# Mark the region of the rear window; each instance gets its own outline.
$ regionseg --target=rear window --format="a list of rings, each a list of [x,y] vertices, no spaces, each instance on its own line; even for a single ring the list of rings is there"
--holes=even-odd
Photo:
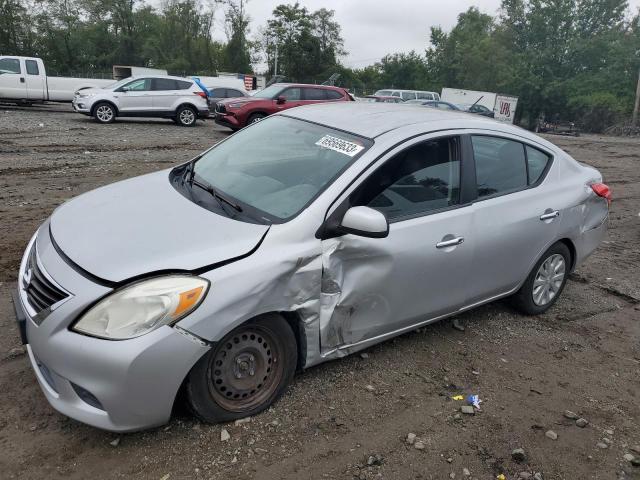
[[[172,79],[154,78],[152,81],[152,91],[162,91],[177,90],[176,81]]]
[[[475,161],[477,186],[479,198],[512,192],[522,189],[528,185],[524,145],[518,142],[502,138],[487,136],[472,136],[472,142]]]
[[[327,98],[330,100],[335,100],[343,98],[343,96],[340,92],[333,90],[326,90]]]
[[[327,98],[326,90],[325,89],[315,88],[305,88],[304,90],[305,100],[326,100]]]
[[[192,83],[188,81],[184,81],[178,80],[176,81],[178,89],[183,90],[189,89],[192,85]]]
[[[216,189],[244,205],[248,205],[259,212],[263,221],[285,220],[297,214],[373,143],[369,140],[327,127],[283,116],[275,116],[266,119],[240,131],[219,144],[205,154],[195,165],[195,174],[209,183]]]
[[[226,97],[229,98],[233,98],[246,96],[243,93],[238,90],[232,89],[226,89]]]
[[[413,92],[402,92],[401,97],[404,100],[416,99],[416,94]]]
[[[211,88],[210,91],[211,96],[215,98],[226,98],[226,89],[222,88]]]
[[[26,60],[25,62],[26,70],[28,75],[39,75],[39,70],[37,62],[33,60]]]
[[[529,185],[534,184],[539,181],[547,166],[550,160],[550,156],[536,149],[526,145],[526,151],[528,167]]]

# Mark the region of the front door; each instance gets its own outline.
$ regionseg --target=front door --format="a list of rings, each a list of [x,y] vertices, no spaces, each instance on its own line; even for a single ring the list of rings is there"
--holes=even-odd
[[[302,96],[302,92],[301,88],[297,87],[289,87],[282,91],[278,97],[282,97],[285,99],[285,103],[277,103],[278,99],[274,100],[275,106],[278,111],[287,109],[302,105],[303,105]]]
[[[118,101],[118,109],[121,114],[133,114],[137,112],[151,112],[152,110],[151,79],[139,78],[132,81],[118,89],[114,94]]]
[[[349,234],[323,241],[323,268],[321,314],[321,340],[323,353],[407,328],[456,310],[465,304],[468,293],[465,287],[466,270],[473,257],[472,207],[464,204],[461,189],[461,139],[455,135],[418,141],[399,151],[383,163],[350,193],[345,201],[349,206],[365,205],[383,212],[390,222],[389,236],[381,239],[365,238]]]
[[[24,74],[20,59],[9,57],[0,57],[0,98],[11,99],[26,99],[27,97],[26,83]]]

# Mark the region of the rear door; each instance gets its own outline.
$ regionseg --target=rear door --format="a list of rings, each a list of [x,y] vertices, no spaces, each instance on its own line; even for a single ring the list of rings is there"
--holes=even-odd
[[[0,98],[13,99],[28,99],[27,92],[26,82],[24,74],[24,69],[19,58],[13,57],[0,57]]]
[[[168,78],[151,78],[151,84],[153,111],[160,114],[163,113],[170,113],[174,110],[176,97],[180,94],[176,80]]]
[[[28,99],[41,101],[46,99],[46,88],[45,77],[39,68],[38,62],[34,59],[24,59],[25,65],[26,76],[25,74],[27,93]]]
[[[556,184],[548,173],[552,162],[551,155],[539,147],[525,144],[519,137],[479,133],[470,136],[476,171],[477,198],[474,204],[473,226],[475,242],[474,266],[467,271],[473,289],[470,304],[512,291],[525,279],[536,260],[557,238],[559,221],[557,216],[561,207],[557,203],[559,195],[554,189]]]

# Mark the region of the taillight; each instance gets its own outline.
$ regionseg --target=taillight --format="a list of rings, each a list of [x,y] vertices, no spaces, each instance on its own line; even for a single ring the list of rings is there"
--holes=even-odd
[[[206,99],[207,98],[207,94],[204,92],[200,91],[197,91],[193,93],[201,97]]]
[[[612,200],[612,196],[610,188],[605,184],[603,183],[595,183],[590,185],[593,191],[599,196],[606,199],[610,204]]]

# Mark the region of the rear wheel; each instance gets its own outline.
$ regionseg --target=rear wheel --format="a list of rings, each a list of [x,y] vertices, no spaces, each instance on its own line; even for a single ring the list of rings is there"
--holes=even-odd
[[[541,314],[550,308],[557,300],[565,287],[571,263],[571,253],[564,243],[556,243],[547,250],[536,264],[520,289],[511,299],[512,305],[525,314],[532,315]]]
[[[284,318],[276,314],[270,314],[244,324],[233,331],[222,340],[193,367],[187,378],[185,387],[188,401],[195,414],[207,423],[223,422],[254,415],[267,408],[284,392],[294,375],[297,362],[297,346],[295,337],[291,328]]]
[[[98,104],[94,109],[94,117],[97,122],[105,124],[112,123],[115,119],[116,115],[116,111],[114,106],[108,103],[104,102]]]
[[[195,110],[191,107],[187,106],[180,106],[176,112],[176,116],[175,120],[180,126],[190,127],[195,125],[197,119],[197,115]]]

